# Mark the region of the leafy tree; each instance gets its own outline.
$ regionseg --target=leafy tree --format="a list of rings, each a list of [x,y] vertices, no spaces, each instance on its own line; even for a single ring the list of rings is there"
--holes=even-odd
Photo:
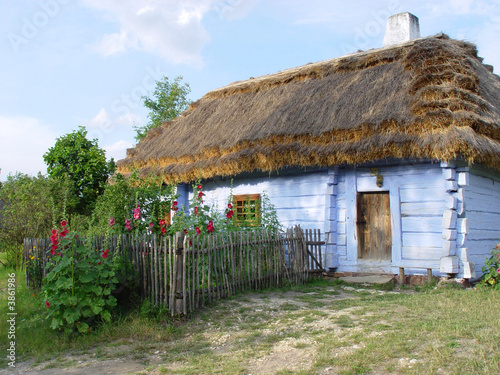
[[[188,83],[182,84],[183,76],[177,76],[171,83],[165,75],[162,79],[156,82],[156,87],[151,98],[143,95],[144,106],[150,111],[148,115],[150,120],[144,127],[134,127],[136,134],[135,138],[138,142],[145,137],[147,132],[151,129],[160,126],[165,121],[171,120],[177,117],[188,108],[191,102],[187,97],[191,90]]]
[[[95,206],[96,199],[103,193],[109,176],[115,171],[115,165],[113,159],[106,161],[104,150],[98,147],[97,140],[89,140],[86,138],[87,132],[84,126],[77,131],[63,136],[57,139],[54,147],[50,148],[44,156],[44,160],[48,167],[47,169],[50,176],[55,179],[63,181],[66,179],[70,181],[70,193],[69,198],[66,203],[68,210],[68,218],[74,213],[85,215],[89,215]]]

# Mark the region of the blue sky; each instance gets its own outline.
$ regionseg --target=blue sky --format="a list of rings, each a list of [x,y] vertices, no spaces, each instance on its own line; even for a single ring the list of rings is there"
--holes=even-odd
[[[307,0],[18,0],[14,1],[0,0],[0,155],[1,181],[10,173],[20,172],[33,175],[47,172],[42,156],[55,142],[56,138],[73,131],[82,125],[87,127],[89,138],[96,138],[108,157],[118,160],[124,157],[126,148],[134,146],[133,124],[143,126],[147,121],[147,111],[143,108],[141,96],[152,94],[155,82],[165,75],[171,78],[181,75],[191,87],[190,99],[197,100],[210,90],[238,81],[317,61],[338,57],[354,51],[381,47],[388,15],[408,11],[419,17],[422,37],[443,32],[456,39],[463,39],[477,44],[480,55],[500,73],[500,0],[446,0],[440,1],[414,0]]]

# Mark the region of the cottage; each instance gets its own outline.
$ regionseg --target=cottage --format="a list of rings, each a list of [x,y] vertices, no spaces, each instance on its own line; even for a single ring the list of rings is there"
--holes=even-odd
[[[410,273],[420,273],[422,268],[432,268],[435,275],[452,274],[461,278],[473,278],[500,237],[500,79],[490,66],[483,64],[473,44],[451,39],[443,34],[419,39],[417,18],[404,13],[389,21],[388,30],[398,29],[401,37],[386,37],[386,46],[235,83],[207,93],[180,117],[153,130],[118,163],[118,171],[126,174],[130,165],[139,168],[141,173],[157,173],[167,181],[180,181],[179,191],[187,198],[190,182],[201,177],[210,200],[223,204],[229,193],[232,178],[234,193],[243,206],[247,195],[256,200],[265,190],[284,225],[300,224],[307,228],[322,228],[326,236],[325,266],[336,268],[340,271],[397,273],[400,266]],[[403,24],[407,33],[397,28]]]

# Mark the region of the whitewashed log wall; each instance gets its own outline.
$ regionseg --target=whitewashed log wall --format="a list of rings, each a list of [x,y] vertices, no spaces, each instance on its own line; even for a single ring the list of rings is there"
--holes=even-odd
[[[322,171],[290,175],[237,179],[233,179],[233,195],[258,194],[265,194],[269,197],[270,203],[274,205],[281,223],[285,227],[292,227],[299,224],[303,229],[319,229],[324,230],[325,208],[325,198],[327,191],[328,173],[326,169]],[[231,192],[230,179],[205,181],[203,190],[206,194],[205,202],[221,210],[225,209],[227,205],[227,200]],[[192,188],[188,195],[192,198]]]
[[[447,254],[443,242],[443,214],[448,204],[445,184],[439,163],[425,163],[400,166],[382,166],[376,167],[384,179],[382,188],[376,186],[376,176],[371,173],[370,168],[340,168],[337,187],[337,214],[336,231],[339,271],[398,273],[398,267],[404,266],[411,273],[425,272],[425,268],[433,268],[437,274],[439,270],[441,257]],[[389,192],[391,208],[392,244],[392,262],[364,261],[357,259],[356,209],[356,193],[361,192],[376,192],[379,191]]]
[[[455,163],[423,162],[404,165],[362,167],[342,166],[321,170],[309,171],[305,170],[265,177],[234,178],[232,191],[234,195],[266,193],[277,212],[281,223],[286,227],[298,225],[305,229],[321,229],[325,234],[324,260],[326,268],[335,267],[340,271],[398,273],[398,267],[405,267],[405,273],[425,273],[427,268],[432,268],[435,274],[454,274],[458,277],[479,277],[485,258],[500,239],[500,174],[477,167],[471,168]],[[392,261],[369,261],[357,259],[356,208],[356,193],[361,192],[389,191],[391,209]],[[204,183],[207,204],[225,209],[230,191],[230,179],[215,179]],[[376,177],[370,168],[375,168],[383,177],[383,187],[376,186]],[[189,186],[184,192],[184,197],[193,195]],[[181,197],[180,203],[188,202]]]
[[[457,169],[458,181],[463,199],[463,206],[460,210],[457,243],[459,250],[460,264],[466,273],[470,272],[474,278],[482,275],[481,269],[487,257],[489,258],[490,252],[500,241],[500,173],[486,170],[478,167],[474,168],[463,167]]]

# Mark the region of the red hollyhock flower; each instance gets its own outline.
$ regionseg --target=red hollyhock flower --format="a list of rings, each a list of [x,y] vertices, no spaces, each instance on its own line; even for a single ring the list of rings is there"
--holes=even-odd
[[[226,215],[226,216],[228,219],[232,219],[232,217],[234,214],[235,213],[231,210],[227,212]]]
[[[108,258],[109,249],[107,249],[102,252],[102,257],[104,258]]]
[[[64,221],[61,221],[61,226],[66,227],[67,225],[67,224],[66,220],[62,220]]]
[[[204,195],[204,194],[201,190],[198,194],[198,198],[202,198]]]
[[[197,185],[198,190],[201,190],[202,189],[202,185],[200,184]]]
[[[228,203],[228,209],[232,209],[232,204],[230,203]]]
[[[197,216],[198,212],[198,207],[195,207],[194,210],[194,215]]]
[[[199,227],[196,227],[195,230],[197,235],[201,234],[201,231]]]
[[[210,233],[214,232],[214,228],[213,221],[210,220],[207,226],[207,231]]]
[[[57,230],[55,229],[54,228],[51,232],[52,235],[57,235]]]
[[[187,229],[184,229],[184,233],[187,234],[188,233]]]
[[[49,308],[50,308],[50,303],[47,301],[45,301],[46,306]]]
[[[165,219],[164,221],[163,219],[159,221],[160,226],[162,226],[166,225]]]

